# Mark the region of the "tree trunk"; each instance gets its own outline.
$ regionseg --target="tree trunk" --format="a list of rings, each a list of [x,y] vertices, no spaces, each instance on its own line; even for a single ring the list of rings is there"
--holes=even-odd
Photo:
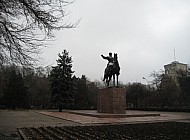
[[[59,105],[59,112],[62,112],[62,105]]]

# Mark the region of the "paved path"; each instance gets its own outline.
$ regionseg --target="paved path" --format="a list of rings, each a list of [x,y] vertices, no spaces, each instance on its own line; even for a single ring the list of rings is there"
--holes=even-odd
[[[115,118],[104,118],[94,117],[87,115],[79,115],[71,113],[67,112],[69,111],[63,112],[45,111],[41,111],[37,113],[39,113],[50,116],[63,119],[82,124],[83,125],[89,125],[94,124],[92,125],[98,124],[123,123],[135,123],[150,122],[154,122],[173,121],[177,121],[186,122],[190,122],[190,113],[174,112],[166,112],[148,111],[139,111],[127,110],[127,113],[130,117],[130,115],[141,114],[160,114],[160,116],[151,116],[137,117],[133,117]],[[96,111],[80,110],[82,111],[76,111],[79,112],[89,114],[89,113],[94,114],[92,113],[97,114]]]
[[[19,139],[17,132],[16,133],[17,128],[28,127],[32,127],[49,126],[61,126],[76,125],[76,123],[52,117],[40,114],[35,111],[16,111],[0,110],[0,140],[8,140]]]

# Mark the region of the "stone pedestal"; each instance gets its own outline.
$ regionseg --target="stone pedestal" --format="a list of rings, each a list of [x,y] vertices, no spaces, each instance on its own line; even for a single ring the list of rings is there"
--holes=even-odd
[[[103,113],[120,114],[126,114],[126,89],[122,88],[111,87],[113,88],[109,88],[99,89],[99,91],[97,95],[97,105],[98,113]]]

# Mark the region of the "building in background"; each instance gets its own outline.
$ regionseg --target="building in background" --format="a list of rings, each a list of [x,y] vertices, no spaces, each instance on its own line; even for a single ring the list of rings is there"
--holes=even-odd
[[[190,68],[188,64],[184,64],[177,61],[173,61],[172,63],[165,65],[164,64],[165,74],[166,74],[172,77],[172,79],[174,79],[177,83],[177,78],[178,72],[184,72],[184,73],[188,75],[186,76],[190,76]]]

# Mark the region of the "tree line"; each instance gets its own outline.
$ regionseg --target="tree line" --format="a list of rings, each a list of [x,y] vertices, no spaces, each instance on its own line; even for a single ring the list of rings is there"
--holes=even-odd
[[[79,109],[96,108],[96,94],[98,90],[96,82],[92,82],[84,75],[77,77],[73,75],[74,71],[71,70],[72,66],[72,62],[71,58],[65,49],[62,54],[58,54],[59,58],[57,61],[57,66],[49,67],[26,68],[14,65],[8,65],[4,67],[4,68],[0,70],[0,106],[6,108],[14,109],[18,108],[33,109],[55,108],[59,108],[60,111],[66,108]]]
[[[128,108],[136,108],[140,109],[141,108],[157,110],[183,110],[190,109],[190,79],[184,71],[179,70],[175,79],[161,71],[159,72],[153,72],[149,75],[153,77],[153,80],[148,82],[148,86],[140,83],[136,83],[130,84],[127,86],[126,99]]]
[[[73,1],[70,2],[61,0],[15,0],[16,1],[8,0],[1,0],[0,7],[0,105],[9,108],[34,108],[38,107],[43,108],[59,108],[60,112],[64,108],[94,108],[96,105],[96,99],[97,87],[102,85],[101,81],[91,82],[84,74],[80,79],[73,75],[71,58],[66,50],[61,54],[59,54],[59,58],[57,61],[57,66],[53,67],[48,67],[28,68],[28,66],[33,66],[37,60],[35,56],[39,56],[42,47],[47,46],[46,41],[54,38],[54,31],[62,29],[68,29],[77,27],[78,22],[74,23],[64,22],[65,16],[67,15],[65,7],[73,3]],[[151,75],[154,79],[147,85],[136,83],[125,85],[121,85],[126,88],[126,103],[127,107],[136,108],[140,107],[151,108],[190,108],[190,78],[185,75],[184,73],[179,71],[176,80],[173,79],[162,73],[154,72]]]
[[[96,109],[96,97],[99,87],[104,87],[103,82],[97,81],[91,82],[84,74],[80,77],[76,77],[72,68],[72,57],[70,56],[68,51],[64,50],[61,54],[58,55],[57,64],[56,66],[50,67],[27,68],[14,65],[8,65],[0,70],[0,105],[9,108],[13,109],[18,108],[40,109],[49,108],[55,108],[60,110],[58,111],[62,111],[62,109]],[[149,75],[154,79],[148,82],[148,85],[137,83],[128,84],[124,85],[120,83],[120,87],[126,88],[126,107],[129,108],[163,109],[166,108],[170,109],[185,108],[190,108],[190,79],[184,71],[179,71],[177,75],[177,79],[175,80],[170,77],[162,72],[154,72]]]

